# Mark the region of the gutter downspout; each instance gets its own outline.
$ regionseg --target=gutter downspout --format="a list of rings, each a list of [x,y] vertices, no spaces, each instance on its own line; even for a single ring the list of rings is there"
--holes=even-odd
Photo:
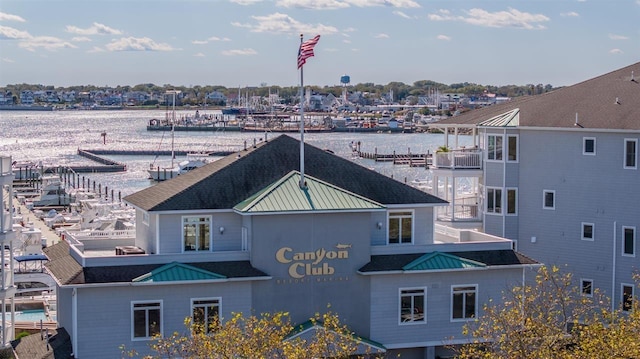
[[[72,339],[72,353],[74,354],[73,358],[78,359],[79,357],[77,352],[78,340],[78,336],[77,313],[77,288],[73,288],[72,291],[72,328],[73,332]]]
[[[502,149],[503,173],[503,178],[502,191],[503,193],[501,197],[501,202],[505,202],[500,204],[502,209],[502,237],[505,238],[506,216],[508,202],[507,198],[506,181],[506,172],[508,153],[505,149],[505,144],[508,150],[508,142],[506,128],[504,128],[503,131]]]
[[[616,284],[615,286],[616,280],[616,255],[617,247],[616,249],[617,239],[617,221],[614,221],[613,232],[613,247],[612,270],[612,283],[611,302],[611,309],[612,313],[614,312],[615,308],[615,290]]]

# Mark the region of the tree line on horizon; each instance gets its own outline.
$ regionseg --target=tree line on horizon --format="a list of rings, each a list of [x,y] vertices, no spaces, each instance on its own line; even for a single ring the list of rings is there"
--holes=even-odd
[[[148,83],[131,86],[106,86],[82,85],[63,87],[48,85],[24,84],[11,84],[0,88],[3,93],[11,92],[16,97],[24,90],[37,91],[55,91],[62,92],[66,91],[85,92],[107,90],[118,93],[131,92],[141,92],[161,94],[169,90],[177,90],[182,92],[183,96],[181,103],[185,104],[196,105],[204,103],[206,94],[216,91],[223,93],[228,98],[247,95],[252,96],[266,97],[270,94],[278,94],[285,104],[296,103],[299,92],[299,86],[270,86],[264,85],[249,87],[227,87],[219,85],[193,86],[177,86],[169,84],[159,85]],[[393,92],[393,102],[417,101],[417,97],[432,95],[437,92],[441,93],[454,93],[477,97],[488,93],[506,97],[515,97],[540,94],[557,89],[549,84],[506,85],[500,86],[475,84],[467,82],[450,84],[448,85],[429,80],[421,80],[415,82],[411,85],[400,82],[391,82],[385,85],[372,83],[360,83],[347,86],[347,91],[351,93],[356,92],[367,93],[373,98],[380,98]],[[343,87],[339,85],[331,86],[319,86],[309,85],[307,86],[313,93],[324,94],[331,94],[337,97],[342,95]]]

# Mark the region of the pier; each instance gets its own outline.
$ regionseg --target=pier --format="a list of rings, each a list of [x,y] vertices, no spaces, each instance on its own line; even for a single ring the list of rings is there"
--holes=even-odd
[[[371,159],[377,162],[393,162],[393,164],[404,165],[408,165],[411,167],[422,167],[429,168],[433,163],[433,158],[432,154],[428,152],[423,154],[415,153],[411,153],[410,149],[408,149],[407,153],[397,153],[394,150],[392,154],[382,154],[378,153],[376,148],[373,153],[369,152],[363,152],[357,147],[354,151],[360,158]]]

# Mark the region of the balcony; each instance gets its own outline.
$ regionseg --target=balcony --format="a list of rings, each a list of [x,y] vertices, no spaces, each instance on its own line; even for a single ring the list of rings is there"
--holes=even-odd
[[[438,169],[482,169],[482,151],[475,149],[459,149],[446,152],[439,152],[435,153],[433,166]]]

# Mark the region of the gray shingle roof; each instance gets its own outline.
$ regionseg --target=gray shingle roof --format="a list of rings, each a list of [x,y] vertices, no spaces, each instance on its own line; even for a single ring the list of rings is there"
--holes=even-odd
[[[640,83],[640,62],[591,79],[541,95],[520,97],[505,103],[486,107],[470,111],[458,116],[438,122],[436,126],[460,124],[476,124],[512,110],[516,108],[520,108],[519,119],[519,127],[575,128],[576,112],[581,126],[586,129],[603,129],[640,130]]]
[[[286,175],[293,170],[300,170],[300,141],[287,135],[281,135],[274,139],[259,144],[254,148],[238,152],[173,179],[145,189],[124,198],[126,202],[147,211],[199,210],[204,209],[230,209]],[[311,145],[305,143],[305,174],[384,205],[395,204],[442,204],[447,202],[431,195]]]
[[[70,337],[65,328],[49,329],[49,334],[48,349],[46,338],[42,339],[39,333],[33,334],[11,342],[14,352],[18,358],[39,359],[69,359],[73,358],[73,352]]]
[[[70,248],[68,242],[62,241],[51,246],[47,247],[44,252],[50,260],[45,265],[48,270],[56,279],[60,285],[66,285],[100,283],[129,282],[136,278],[149,273],[165,264],[134,265],[122,266],[89,267],[83,268],[70,254],[69,250]],[[228,261],[224,262],[210,262],[188,263],[188,265],[229,278],[263,277],[268,275],[263,272],[253,267],[249,261]]]
[[[528,265],[539,264],[536,261],[512,250],[485,250],[483,251],[447,252],[447,254],[491,266],[522,265]],[[397,271],[402,271],[404,267],[426,254],[427,253],[413,253],[411,254],[387,255],[377,255],[371,256],[371,261],[361,268],[359,272],[374,272]]]

